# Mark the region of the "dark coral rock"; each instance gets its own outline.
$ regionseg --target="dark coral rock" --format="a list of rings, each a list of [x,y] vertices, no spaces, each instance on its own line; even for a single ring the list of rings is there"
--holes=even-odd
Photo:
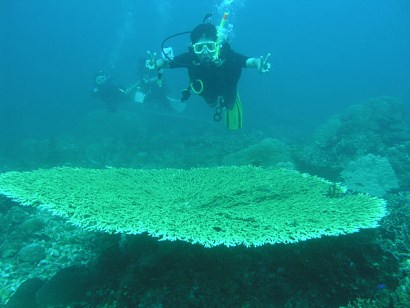
[[[17,255],[20,260],[24,262],[32,263],[41,261],[45,256],[45,247],[42,245],[34,243],[28,245],[21,248]]]
[[[41,287],[36,294],[36,302],[39,307],[54,307],[58,306],[65,307],[74,304],[81,304],[87,300],[87,293],[95,281],[95,276],[87,269],[83,267],[76,267],[72,266],[61,270]]]
[[[40,279],[36,278],[31,278],[33,279],[29,279],[22,283],[15,293],[4,307],[9,308],[14,308],[27,307],[36,308],[38,307],[35,302],[35,295],[38,290],[43,286],[44,282]]]

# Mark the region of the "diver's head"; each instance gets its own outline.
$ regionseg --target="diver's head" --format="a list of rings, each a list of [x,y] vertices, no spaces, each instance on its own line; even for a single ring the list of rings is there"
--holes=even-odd
[[[95,83],[99,85],[104,83],[108,80],[109,76],[104,72],[103,71],[99,71],[96,75],[95,73]]]
[[[206,24],[201,24],[194,28],[191,33],[191,37],[192,47],[194,52],[198,58],[201,63],[209,63],[213,61],[217,56],[217,31],[215,26],[209,23],[204,23]]]

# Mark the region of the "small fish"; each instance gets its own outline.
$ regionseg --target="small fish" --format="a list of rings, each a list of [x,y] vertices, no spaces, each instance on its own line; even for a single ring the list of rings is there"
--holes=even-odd
[[[376,285],[377,290],[382,290],[386,288],[386,285],[382,283]]]

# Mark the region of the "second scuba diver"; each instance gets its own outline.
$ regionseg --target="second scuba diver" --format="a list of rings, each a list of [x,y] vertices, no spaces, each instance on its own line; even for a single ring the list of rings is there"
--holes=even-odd
[[[103,71],[99,71],[95,77],[93,92],[93,96],[98,98],[106,104],[110,112],[116,112],[122,102],[128,101],[132,101],[139,104],[146,104],[164,107],[169,110],[172,111],[182,112],[186,105],[177,100],[167,96],[167,87],[163,85],[158,85],[157,78],[152,76],[146,72],[141,72],[141,77],[139,81],[126,87],[121,87],[111,75],[106,73]]]
[[[188,88],[183,91],[183,101],[189,97],[191,91],[203,97],[208,105],[215,108],[214,121],[220,121],[223,107],[226,110],[225,119],[227,127],[231,129],[237,129],[242,127],[242,104],[237,89],[237,84],[240,78],[242,68],[256,68],[262,73],[268,72],[270,68],[270,63],[268,63],[269,54],[265,57],[256,58],[242,55],[232,50],[228,42],[222,38],[222,33],[227,17],[227,13],[225,13],[218,31],[213,24],[205,21],[196,27],[190,32],[185,32],[180,34],[190,33],[191,44],[188,51],[173,58],[168,57],[163,50],[164,56],[162,59],[156,59],[156,54],[149,53],[150,58],[145,62],[148,69],[161,71],[162,68],[187,68],[190,80]]]
[[[126,88],[122,87],[112,78],[110,74],[105,73],[104,71],[100,71],[96,74],[95,78],[93,92],[93,96],[98,98],[102,101],[107,104],[108,109],[112,112],[117,111],[119,103],[120,103],[128,99],[129,93]]]

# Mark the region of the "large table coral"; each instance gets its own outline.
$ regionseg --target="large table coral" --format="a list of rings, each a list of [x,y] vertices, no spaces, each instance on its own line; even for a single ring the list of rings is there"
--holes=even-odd
[[[65,167],[24,172],[9,172],[0,175],[0,192],[23,205],[41,206],[56,214],[67,218],[70,222],[90,230],[136,234],[147,232],[151,235],[166,240],[180,240],[201,244],[207,247],[219,245],[233,246],[237,245],[256,246],[267,244],[296,242],[328,235],[333,236],[355,232],[362,228],[372,228],[378,226],[378,222],[386,213],[384,200],[364,194],[346,194],[343,187],[320,178],[284,169],[270,170],[248,166],[238,167],[198,168],[186,170],[176,169],[160,169],[156,170],[108,168],[102,169],[69,168]]]

